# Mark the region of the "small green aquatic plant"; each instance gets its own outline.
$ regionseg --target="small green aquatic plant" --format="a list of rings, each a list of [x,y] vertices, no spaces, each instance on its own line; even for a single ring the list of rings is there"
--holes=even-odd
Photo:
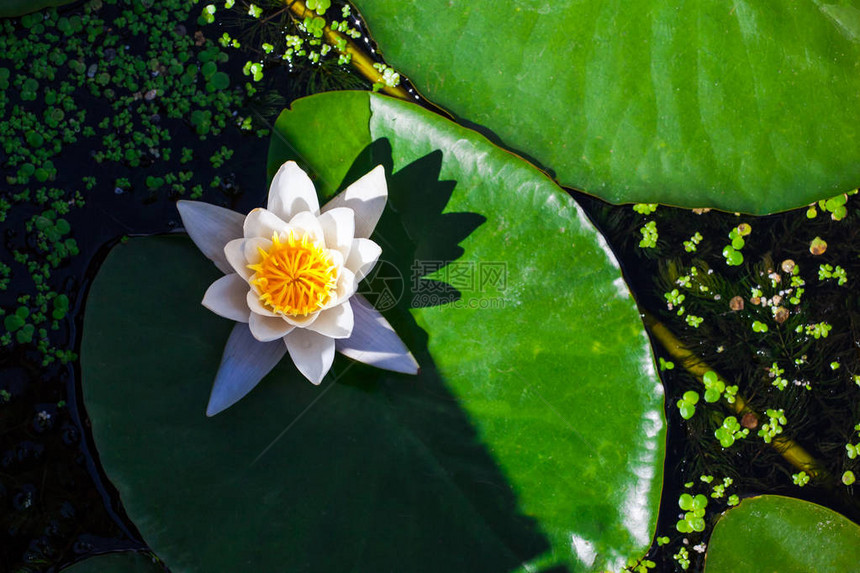
[[[677,401],[677,406],[683,419],[688,420],[694,416],[696,409],[696,405],[699,400],[699,394],[694,391],[688,391]]]
[[[749,429],[745,428],[742,429],[736,417],[732,416],[727,416],[723,421],[721,426],[715,430],[714,434],[723,448],[728,448],[737,440],[745,438],[749,433]]]
[[[680,533],[700,532],[704,531],[705,527],[705,520],[704,522],[705,511],[708,505],[708,498],[701,494],[697,494],[695,497],[685,493],[679,497],[678,503],[679,507],[685,511],[683,518],[677,522],[676,528]]]

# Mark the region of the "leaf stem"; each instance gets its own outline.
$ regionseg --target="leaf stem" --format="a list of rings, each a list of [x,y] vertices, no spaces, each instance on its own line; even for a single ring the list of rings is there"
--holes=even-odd
[[[411,100],[408,92],[401,86],[393,86],[384,85],[383,76],[378,70],[373,67],[374,62],[365,51],[349,38],[338,32],[331,29],[327,21],[323,33],[327,42],[332,45],[339,54],[352,56],[350,62],[356,71],[373,83],[383,84],[382,91],[389,95],[406,100]],[[299,21],[303,21],[307,17],[313,17],[317,14],[308,8],[303,0],[285,0],[292,16]],[[339,49],[338,45],[346,45],[343,50]]]
[[[644,312],[643,318],[646,326],[674,359],[678,361],[702,383],[705,372],[714,371],[706,363],[687,348],[660,322],[648,312]],[[798,443],[786,436],[776,436],[770,444],[790,463],[797,468],[806,472],[812,477],[827,478],[828,474],[823,465]],[[760,421],[762,416],[749,407],[748,403],[738,394],[735,398],[735,402],[728,405],[739,415],[752,412]]]

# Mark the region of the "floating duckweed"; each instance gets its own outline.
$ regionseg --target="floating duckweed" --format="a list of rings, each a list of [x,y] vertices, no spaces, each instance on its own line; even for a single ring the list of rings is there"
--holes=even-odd
[[[774,438],[783,432],[783,426],[787,425],[787,420],[784,414],[784,409],[774,410],[776,409],[769,409],[765,411],[769,421],[761,426],[763,427],[758,432],[758,436],[763,438],[766,443],[771,443]]]
[[[703,376],[702,380],[706,390],[704,396],[705,401],[709,403],[717,402],[721,397],[726,388],[725,382],[720,379],[714,371],[708,370]]]
[[[839,221],[845,218],[847,214],[846,204],[848,199],[848,194],[844,193],[830,198],[826,200],[822,200],[818,202],[818,206],[825,212],[831,212],[831,220]]]
[[[812,336],[816,339],[827,338],[832,327],[828,322],[821,322],[816,324],[808,325],[805,327],[806,334]],[[804,328],[803,326],[798,326],[796,331],[801,332]]]
[[[233,154],[233,150],[228,148],[225,146],[221,146],[221,148],[214,153],[210,158],[210,163],[216,168],[222,167],[225,162],[231,158]]]
[[[725,477],[720,484],[719,482],[712,487],[713,491],[710,496],[715,499],[720,499],[725,496],[725,490],[733,484],[733,480],[729,477]]]
[[[792,480],[794,484],[800,487],[804,487],[810,480],[810,476],[804,471],[797,472],[799,473],[792,474]]]
[[[215,19],[215,14],[218,8],[213,4],[207,4],[203,9],[201,15],[198,20],[198,24],[203,25],[209,24],[213,23]]]
[[[853,484],[856,480],[855,475],[853,471],[848,470],[843,473],[841,480],[844,485],[849,486]]]
[[[724,398],[728,404],[733,404],[736,402],[737,398],[738,386],[736,385],[727,385],[725,389]]]
[[[722,447],[727,448],[731,446],[736,440],[745,438],[749,434],[749,430],[745,428],[742,429],[736,417],[732,416],[728,416],[723,421],[722,425],[714,431],[714,435],[719,440]]]
[[[313,17],[307,17],[302,21],[302,26],[306,32],[315,38],[319,39],[323,37],[324,30],[327,22],[321,17],[315,16]]]
[[[306,5],[309,10],[315,11],[318,15],[323,16],[331,5],[331,0],[307,0]]]
[[[248,61],[245,65],[243,69],[243,73],[247,76],[251,76],[254,81],[257,82],[261,81],[263,77],[263,67],[261,63]]]
[[[373,68],[377,70],[382,76],[380,80],[373,84],[373,91],[377,91],[383,87],[397,87],[400,83],[400,75],[392,68],[382,63],[374,63]],[[654,228],[656,234],[656,225]]]
[[[690,253],[696,251],[698,246],[701,242],[703,240],[703,236],[697,231],[689,240],[682,242],[686,252]]]
[[[674,310],[677,306],[677,315],[680,316],[684,315],[685,310],[682,304],[686,298],[685,295],[680,293],[678,289],[674,289],[670,292],[664,293],[664,297],[667,302],[667,306],[668,310]]]
[[[738,266],[742,264],[744,260],[743,255],[731,245],[728,245],[723,249],[722,254],[726,261],[727,265],[732,266]]]
[[[221,46],[225,48],[229,47],[234,48],[240,48],[241,46],[240,42],[236,39],[231,37],[229,33],[224,32],[218,41]]]
[[[768,332],[769,328],[766,324],[757,320],[752,323],[752,331],[759,333],[764,333]]]
[[[643,248],[653,248],[657,246],[658,233],[655,221],[650,221],[640,228],[642,238],[639,243],[639,246]]]
[[[657,210],[658,206],[657,204],[638,203],[633,205],[633,210],[638,213],[643,215],[647,215]]]
[[[678,551],[673,555],[673,559],[678,562],[678,564],[683,570],[687,570],[690,565],[689,554],[688,550],[684,547],[680,547]]]
[[[847,283],[847,274],[844,268],[838,265],[835,268],[828,264],[821,264],[818,273],[819,280],[833,279],[837,279],[837,283],[840,287]]]
[[[249,6],[248,13],[251,17],[255,18],[259,18],[262,14],[263,10],[259,7],[252,3]]]
[[[805,283],[804,279],[799,274],[799,267],[795,265],[793,267],[790,285],[793,293],[789,300],[790,303],[794,305],[799,305],[805,291],[804,287]]]
[[[688,325],[694,328],[698,328],[704,320],[702,317],[698,317],[691,314],[688,314],[685,318]]]
[[[680,412],[681,417],[686,420],[691,419],[695,413],[697,404],[699,400],[699,394],[694,391],[686,391],[681,398],[676,404]]]
[[[68,312],[69,308],[69,299],[67,295],[63,294],[58,294],[54,299],[54,308],[52,312],[52,318],[55,320],[61,320],[65,317]]]
[[[772,385],[781,391],[784,391],[788,383],[786,379],[782,378],[782,374],[784,373],[784,369],[779,369],[777,362],[774,362],[770,368],[768,369],[769,377],[774,378]]]
[[[656,563],[650,560],[644,559],[638,560],[632,559],[627,562],[627,570],[636,573],[648,573],[648,571],[656,567]]]
[[[7,315],[4,320],[4,327],[9,332],[14,332],[21,328],[26,324],[26,320],[30,313],[28,308],[24,306],[21,306],[12,314]]]
[[[745,240],[742,238],[750,233],[741,232],[740,226],[738,226],[729,233],[729,237],[731,241],[731,245],[733,249],[738,250],[742,249],[745,245]]]
[[[700,532],[704,531],[705,527],[704,515],[708,504],[708,499],[704,495],[699,494],[694,497],[685,493],[680,496],[678,504],[681,509],[686,510],[683,519],[679,520],[676,525],[676,529],[681,533]]]

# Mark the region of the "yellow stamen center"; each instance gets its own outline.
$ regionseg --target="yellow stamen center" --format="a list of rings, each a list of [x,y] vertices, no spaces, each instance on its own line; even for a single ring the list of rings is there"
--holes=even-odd
[[[249,283],[255,286],[262,304],[274,312],[293,316],[298,315],[305,315],[320,309],[329,301],[337,283],[337,270],[327,250],[308,240],[307,234],[297,239],[291,231],[285,242],[281,242],[277,232],[272,239],[272,246],[267,250],[257,247],[262,259],[259,263],[247,266],[255,272]]]

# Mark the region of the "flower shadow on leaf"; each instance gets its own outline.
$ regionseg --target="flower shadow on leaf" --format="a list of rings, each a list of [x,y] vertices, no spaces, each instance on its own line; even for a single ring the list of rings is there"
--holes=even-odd
[[[476,542],[473,554],[460,556],[472,571],[508,570],[546,554],[551,548],[534,518],[522,514],[516,496],[504,474],[482,442],[468,416],[448,389],[428,349],[428,334],[417,324],[409,310],[428,300],[413,296],[413,292],[433,292],[433,305],[459,300],[462,294],[450,284],[416,273],[416,262],[440,263],[429,266],[441,268],[465,254],[461,243],[487,220],[478,213],[444,212],[456,188],[456,181],[439,180],[443,156],[441,150],[432,152],[394,172],[390,143],[380,138],[365,148],[353,163],[339,188],[344,188],[374,166],[381,164],[386,168],[389,191],[389,202],[373,236],[383,249],[380,274],[371,274],[360,292],[380,293],[390,290],[391,273],[382,272],[386,263],[404,282],[395,303],[382,312],[418,360],[421,369],[417,377],[404,377],[357,363],[339,377],[337,383],[374,395],[383,395],[399,425],[425,447],[440,472],[446,474],[462,497],[461,501],[438,499],[440,504],[457,503],[467,505],[492,532],[494,537],[507,549],[507,553],[486,554],[487,540]],[[438,526],[428,522],[420,525],[429,531]],[[568,569],[562,567],[547,570],[559,573]]]
[[[379,139],[365,148],[355,161],[346,176],[342,188],[361,176],[365,167],[383,164],[388,174],[389,205],[380,221],[375,235],[383,249],[382,259],[394,265],[405,280],[403,296],[399,297],[398,308],[403,309],[440,305],[461,299],[460,290],[443,280],[427,277],[435,271],[443,271],[446,266],[460,258],[464,252],[460,244],[487,220],[483,215],[467,212],[444,212],[455,190],[456,181],[439,181],[442,164],[442,152],[437,150],[392,173],[391,147],[387,139]],[[421,293],[431,293],[429,297],[415,296]],[[378,285],[369,284],[371,292]]]

